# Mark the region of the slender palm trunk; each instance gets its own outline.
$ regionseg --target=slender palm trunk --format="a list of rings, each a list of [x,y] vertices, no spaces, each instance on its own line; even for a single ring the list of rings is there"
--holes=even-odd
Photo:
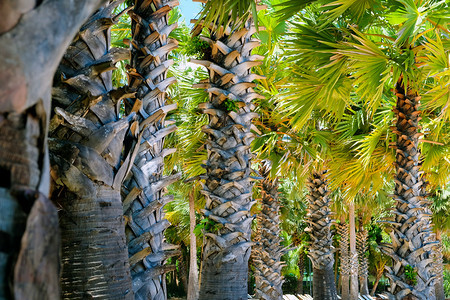
[[[355,209],[353,202],[349,204],[349,233],[350,255],[350,300],[357,300],[359,292],[358,283],[358,253],[356,249],[356,237],[355,214]]]
[[[120,119],[117,107],[121,97],[120,91],[113,91],[111,75],[111,71],[116,61],[130,57],[127,50],[110,49],[109,42],[110,38],[109,29],[114,22],[111,15],[113,10],[120,2],[116,2],[98,10],[83,26],[75,39],[65,54],[55,77],[53,93],[53,107],[55,114],[51,120],[49,145],[53,180],[52,200],[56,202],[60,208],[60,225],[62,236],[62,268],[61,283],[63,299],[99,298],[104,299],[132,299],[131,278],[129,270],[120,187],[129,166],[123,153],[123,143],[131,118]]]
[[[308,231],[310,232],[311,242],[309,253],[313,266],[313,296],[315,299],[332,300],[337,300],[337,295],[333,270],[334,261],[331,230],[332,218],[330,208],[330,199],[328,196],[329,192],[327,187],[326,170],[319,172],[314,172],[308,180],[308,187],[309,193],[307,197],[308,203],[308,208],[307,221],[309,224]]]
[[[255,268],[255,287],[256,291],[255,295],[256,299],[279,300],[283,298],[282,286],[283,282],[283,277],[281,273],[282,266],[281,257],[283,254],[283,248],[280,244],[281,240],[280,235],[280,228],[279,211],[280,207],[278,199],[278,179],[271,180],[269,177],[271,167],[269,163],[265,162],[261,168],[260,173],[264,178],[260,185],[261,197],[261,205],[262,209],[257,218],[258,222],[259,233],[255,240],[257,244],[253,250],[255,254],[254,264]]]
[[[341,238],[340,238],[339,242],[340,258],[340,271],[341,293],[341,300],[348,300],[350,292],[350,267],[349,244],[349,226],[345,219],[346,218],[342,218],[340,223],[338,227],[339,234]]]
[[[133,10],[129,12],[132,19],[132,49],[129,74],[130,78],[129,88],[136,93],[136,99],[126,102],[127,110],[137,112],[139,123],[139,136],[135,136],[134,143],[139,144],[139,149],[132,161],[133,165],[130,174],[123,183],[124,209],[127,218],[126,231],[135,299],[142,299],[165,300],[167,296],[165,277],[165,273],[175,269],[175,265],[165,265],[165,261],[170,257],[180,253],[176,246],[165,244],[164,233],[165,229],[171,225],[164,217],[163,206],[173,200],[173,196],[165,196],[166,187],[180,178],[180,174],[164,176],[164,157],[174,152],[176,149],[164,149],[165,137],[176,130],[175,125],[167,126],[169,122],[164,121],[167,113],[176,108],[175,104],[167,105],[166,100],[166,90],[175,81],[175,77],[167,78],[167,70],[174,61],[168,59],[169,52],[177,47],[177,42],[168,37],[172,30],[176,28],[177,24],[168,25],[169,13],[174,6],[178,5],[178,1],[162,0],[135,0]]]
[[[375,295],[375,293],[378,285],[382,277],[384,272],[382,270],[381,272],[377,272],[375,281],[371,292],[370,294],[373,298]]]
[[[297,292],[298,294],[303,295],[303,283],[305,267],[305,254],[302,250],[299,254],[298,265],[299,271],[299,275]]]
[[[207,146],[208,158],[205,165],[207,178],[202,191],[206,199],[206,207],[203,215],[216,224],[215,230],[205,233],[206,240],[203,253],[199,300],[238,300],[247,299],[248,262],[251,250],[251,223],[253,218],[250,214],[250,209],[255,202],[251,200],[253,183],[250,177],[251,170],[250,166],[252,155],[250,148],[254,135],[251,131],[251,120],[258,115],[252,112],[254,107],[252,100],[261,96],[254,92],[255,84],[251,82],[259,77],[250,72],[252,67],[259,65],[260,56],[251,55],[251,50],[260,44],[252,36],[256,31],[252,21],[247,21],[243,29],[231,32],[230,28],[218,33],[212,33],[210,38],[202,37],[211,47],[204,60],[194,61],[208,68],[210,75],[210,82],[196,86],[208,90],[211,96],[210,101],[199,106],[208,115],[210,123],[202,129],[207,135]]]
[[[369,295],[368,282],[368,259],[366,253],[368,250],[368,246],[367,242],[368,236],[368,232],[362,225],[362,221],[360,218],[360,222],[359,229],[357,235],[357,248],[359,264],[359,268],[358,272],[360,287],[360,295]]]
[[[420,152],[418,148],[420,111],[418,110],[420,98],[415,91],[405,89],[406,84],[400,79],[396,86],[397,106],[394,110],[397,116],[397,123],[394,131],[397,135],[396,156],[395,196],[396,204],[394,221],[390,222],[392,226],[391,236],[392,244],[383,250],[393,259],[393,267],[387,267],[387,275],[391,280],[390,293],[397,299],[426,299],[431,300],[435,299],[435,295],[433,275],[433,264],[432,253],[436,243],[433,239],[430,217],[422,176],[421,165],[419,158]],[[410,274],[407,278],[406,272]]]
[[[194,231],[196,225],[195,206],[195,201],[194,192],[189,193],[189,205],[190,227],[190,254],[189,275],[187,300],[197,300],[199,296],[198,268],[197,263],[197,246],[196,237]]]
[[[436,278],[435,289],[436,296],[436,300],[445,300],[444,280],[443,275],[443,262],[442,245],[441,232],[437,229],[436,238],[437,242],[439,243],[438,245],[434,250],[434,257],[435,261],[434,262]]]
[[[62,1],[50,0],[48,1],[2,1],[0,12],[0,180],[0,278],[0,299],[56,299],[60,298],[59,277],[59,249],[60,241],[57,210],[48,199],[49,187],[49,165],[47,143],[48,122],[50,113],[51,87],[54,72],[65,50],[80,26],[97,7],[101,0]]]

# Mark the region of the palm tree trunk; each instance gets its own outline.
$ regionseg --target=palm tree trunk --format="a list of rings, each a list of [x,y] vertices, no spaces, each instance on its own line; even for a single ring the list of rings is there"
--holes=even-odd
[[[358,299],[359,290],[358,285],[358,254],[356,248],[356,237],[355,214],[355,209],[354,204],[352,201],[349,205],[349,226],[350,262],[350,300],[354,300]]]
[[[338,229],[340,237],[339,243],[340,255],[340,271],[341,293],[341,300],[348,300],[350,292],[350,267],[349,244],[349,227],[344,217],[339,224]]]
[[[360,226],[359,230],[357,234],[357,248],[359,263],[359,274],[358,272],[360,287],[360,295],[369,295],[368,282],[368,259],[366,253],[368,250],[368,246],[367,242],[368,236],[368,231],[362,227],[362,222],[360,219]]]
[[[283,248],[280,244],[281,240],[280,236],[279,219],[278,183],[277,179],[272,180],[269,178],[271,166],[268,162],[263,162],[264,165],[260,168],[260,173],[264,178],[260,185],[261,197],[261,211],[258,217],[258,223],[259,233],[255,240],[257,245],[253,250],[255,254],[254,264],[255,268],[255,287],[256,291],[255,295],[256,299],[279,300],[283,298],[282,286],[283,282],[283,277],[281,273],[282,266],[281,257],[283,254]]]
[[[136,93],[136,99],[126,102],[127,111],[136,111],[140,124],[139,128],[140,134],[134,137],[134,143],[138,144],[140,148],[134,159],[130,174],[123,184],[124,210],[127,218],[126,231],[133,284],[136,299],[145,299],[162,300],[167,299],[165,273],[175,270],[175,265],[164,265],[168,257],[181,254],[176,246],[166,244],[164,238],[164,231],[171,225],[164,217],[163,206],[173,200],[173,196],[164,196],[166,187],[180,178],[180,174],[163,176],[164,166],[164,157],[174,152],[176,149],[164,149],[164,143],[165,137],[176,130],[175,125],[167,126],[165,119],[167,113],[176,108],[176,104],[166,105],[166,89],[175,82],[175,78],[166,78],[167,70],[173,61],[168,59],[169,52],[177,47],[177,41],[167,37],[177,24],[168,25],[169,13],[179,1],[161,0],[135,0],[133,10],[129,12],[132,19],[132,49],[129,74],[130,78],[129,88]]]
[[[252,80],[260,78],[250,72],[252,67],[260,64],[261,57],[251,55],[252,49],[260,44],[251,37],[256,31],[252,21],[247,21],[243,29],[232,32],[228,28],[222,33],[212,33],[210,38],[200,37],[210,44],[210,52],[205,55],[207,60],[194,61],[208,68],[210,75],[210,83],[196,85],[200,88],[206,88],[211,94],[210,102],[202,104],[200,108],[209,115],[209,124],[202,129],[207,135],[207,146],[208,158],[206,164],[206,181],[202,191],[206,199],[206,207],[203,212],[205,217],[215,224],[215,230],[205,233],[206,240],[202,260],[202,269],[199,300],[230,299],[234,300],[247,299],[248,262],[251,250],[251,225],[253,218],[250,214],[251,207],[255,202],[251,200],[253,183],[250,177],[252,156],[250,148],[254,135],[250,130],[252,119],[258,115],[252,112],[253,108],[252,100],[261,96],[254,92]]]
[[[299,254],[298,266],[299,270],[299,276],[297,292],[298,294],[303,295],[303,283],[305,267],[305,254],[302,250]]]
[[[418,147],[419,130],[420,111],[418,111],[420,97],[412,90],[405,90],[405,83],[400,79],[396,86],[397,106],[394,110],[397,116],[397,121],[394,133],[397,134],[396,155],[395,199],[396,203],[394,221],[390,222],[392,226],[391,237],[392,245],[383,249],[393,260],[393,267],[387,267],[387,275],[391,280],[390,293],[397,299],[435,299],[435,295],[433,275],[433,263],[432,254],[435,243],[432,236],[430,216],[427,207],[428,203],[426,197],[422,176],[421,165],[419,158],[420,154]],[[408,279],[405,273],[411,273]]]
[[[84,25],[64,56],[55,78],[53,93],[53,102],[55,114],[50,123],[50,137],[49,144],[53,181],[52,199],[60,206],[60,225],[62,236],[62,266],[61,283],[63,299],[99,298],[106,299],[133,299],[124,227],[123,210],[120,192],[121,183],[127,172],[130,153],[123,154],[123,143],[131,118],[121,119],[117,107],[122,96],[120,91],[113,91],[111,75],[111,70],[116,62],[129,57],[129,51],[109,48],[110,37],[109,28],[115,23],[111,15],[113,10],[121,2],[114,2],[108,6],[100,8]]]
[[[50,0],[45,2],[39,1],[2,1],[0,12],[0,183],[0,273],[0,299],[56,299],[60,298],[59,277],[59,249],[60,241],[57,210],[48,199],[49,189],[49,166],[47,142],[48,121],[50,116],[51,88],[54,72],[63,54],[79,27],[101,2],[100,0],[88,1],[70,1]]]
[[[308,203],[308,207],[307,222],[310,224],[306,231],[310,231],[311,241],[309,252],[309,256],[313,265],[313,297],[316,299],[331,300],[337,300],[337,295],[333,270],[334,259],[333,252],[331,228],[332,220],[330,208],[330,199],[328,196],[329,192],[327,187],[326,170],[319,172],[314,172],[307,182],[309,193],[307,197]]]
[[[373,298],[375,295],[375,293],[380,280],[381,280],[382,276],[383,276],[383,272],[377,272],[376,276],[376,280],[375,281],[371,292],[370,294]]]
[[[437,242],[439,243],[437,247],[434,249],[435,264],[436,281],[435,286],[436,300],[445,300],[444,280],[443,275],[443,262],[442,245],[441,232],[437,229],[436,238]]]
[[[192,191],[189,195],[189,205],[190,227],[190,254],[189,275],[187,300],[197,300],[199,296],[198,270],[197,261],[197,247],[196,236],[194,231],[196,224],[195,207],[195,203],[194,192]]]

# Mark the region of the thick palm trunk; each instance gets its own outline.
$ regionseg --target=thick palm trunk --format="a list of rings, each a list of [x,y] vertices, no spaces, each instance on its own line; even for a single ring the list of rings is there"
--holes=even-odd
[[[393,260],[393,266],[387,268],[387,275],[391,281],[390,291],[396,299],[435,299],[433,273],[433,265],[432,252],[435,244],[431,230],[430,215],[427,208],[428,204],[423,186],[424,182],[421,175],[419,158],[420,154],[418,147],[420,110],[418,111],[420,97],[413,91],[405,89],[401,78],[396,86],[397,106],[394,111],[397,116],[397,123],[394,131],[397,135],[396,156],[395,198],[396,202],[394,221],[390,222],[393,229],[391,233],[392,245],[384,250]]]
[[[258,234],[255,238],[256,245],[253,250],[255,254],[254,264],[255,268],[255,287],[256,291],[255,295],[256,299],[273,300],[279,300],[283,298],[282,286],[283,282],[283,277],[281,273],[282,266],[281,257],[283,254],[283,248],[280,244],[281,240],[280,236],[279,219],[278,183],[278,179],[270,180],[269,175],[271,169],[270,164],[266,163],[260,168],[260,173],[264,178],[260,185],[261,199],[261,211],[258,216]]]
[[[62,1],[58,0],[38,1],[10,1],[6,0],[1,2],[0,17],[0,181],[0,277],[0,299],[56,299],[60,298],[59,279],[59,247],[60,243],[57,210],[48,199],[49,187],[49,168],[47,144],[47,135],[51,96],[51,85],[54,73],[63,54],[79,27],[98,6],[101,0]]]
[[[354,300],[358,299],[359,290],[358,285],[358,254],[356,248],[356,237],[355,214],[355,210],[354,203],[349,203],[349,235],[350,257],[350,300]]]
[[[190,227],[190,247],[189,251],[190,255],[189,272],[188,291],[187,296],[187,300],[197,300],[199,296],[199,284],[197,260],[197,245],[196,236],[194,232],[196,224],[195,207],[195,203],[194,192],[192,191],[189,195],[189,205]]]
[[[368,250],[368,246],[367,242],[368,236],[368,231],[360,225],[360,227],[356,237],[357,239],[357,248],[359,264],[358,266],[359,268],[358,272],[360,287],[360,295],[369,295],[368,282],[368,259],[366,253]]]
[[[165,265],[165,261],[171,256],[179,255],[180,251],[174,246],[165,243],[164,230],[171,225],[164,217],[163,206],[173,200],[173,196],[164,196],[167,186],[180,178],[180,174],[168,176],[163,176],[164,166],[164,157],[174,152],[175,149],[164,149],[164,143],[165,137],[176,130],[175,125],[167,126],[165,119],[167,113],[176,108],[176,105],[166,105],[166,89],[175,82],[175,78],[167,78],[166,73],[173,61],[168,59],[169,52],[177,47],[177,42],[167,37],[177,24],[168,25],[169,13],[173,6],[178,5],[178,1],[160,0],[135,0],[133,10],[129,12],[132,19],[132,45],[130,77],[130,89],[136,93],[136,99],[127,103],[128,110],[137,112],[140,125],[139,129],[140,135],[133,141],[139,145],[129,177],[125,181],[123,186],[124,208],[127,219],[126,231],[133,284],[136,299],[145,299],[162,300],[167,299],[165,273],[176,269],[173,265]]]
[[[334,261],[331,230],[332,218],[330,208],[330,199],[328,196],[329,192],[327,187],[326,170],[319,172],[314,172],[307,182],[309,193],[307,197],[308,203],[308,208],[307,221],[310,226],[306,229],[310,232],[311,242],[309,252],[309,256],[313,265],[313,297],[316,299],[331,300],[337,300],[337,295],[334,277],[333,267]]]
[[[349,244],[349,226],[344,217],[340,222],[338,228],[338,232],[341,237],[339,241],[340,261],[340,270],[341,292],[341,300],[348,300],[350,291],[350,267]]]
[[[62,236],[62,269],[61,282],[63,299],[82,299],[86,298],[113,299],[132,299],[131,284],[124,227],[123,211],[120,192],[121,183],[129,167],[129,152],[127,160],[122,154],[123,142],[129,126],[129,120],[119,118],[118,103],[122,94],[118,91],[112,91],[111,71],[115,62],[128,57],[128,51],[116,49],[111,50],[109,46],[109,28],[114,22],[111,16],[112,11],[119,1],[101,9],[86,22],[64,56],[55,79],[53,93],[53,102],[55,114],[50,123],[50,138],[49,143],[53,183],[52,199],[60,208],[60,225]]]
[[[201,37],[208,42],[211,48],[205,60],[195,62],[209,68],[210,82],[196,86],[205,89],[211,94],[210,102],[202,104],[200,108],[211,117],[209,124],[202,129],[207,135],[207,146],[208,158],[206,164],[206,181],[202,191],[206,199],[204,216],[216,224],[215,229],[205,233],[206,239],[203,254],[199,300],[234,300],[247,299],[248,262],[251,250],[251,223],[253,218],[250,214],[251,207],[255,202],[251,200],[253,183],[250,174],[251,153],[250,146],[254,136],[251,130],[251,120],[258,115],[252,112],[253,108],[252,100],[260,96],[252,90],[255,85],[252,81],[260,77],[250,73],[253,66],[259,65],[261,57],[251,55],[251,51],[260,43],[251,37],[256,31],[252,22],[248,21],[243,29],[233,32],[228,28],[219,37],[219,33],[212,33],[211,38]]]

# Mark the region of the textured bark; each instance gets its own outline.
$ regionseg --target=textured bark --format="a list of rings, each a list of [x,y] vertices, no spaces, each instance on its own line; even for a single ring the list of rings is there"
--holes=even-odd
[[[436,296],[436,300],[445,300],[444,280],[443,275],[443,264],[442,243],[441,234],[438,230],[436,234],[436,239],[439,244],[435,248],[433,253],[434,261],[434,270],[436,275],[435,292]]]
[[[376,274],[376,278],[371,292],[370,294],[373,298],[375,295],[375,293],[378,285],[383,275],[383,272]]]
[[[355,208],[354,203],[349,203],[349,235],[350,257],[350,300],[358,299],[359,292],[358,283],[358,255],[356,247],[356,237],[355,214]]]
[[[435,299],[432,251],[436,244],[431,229],[430,215],[424,187],[424,181],[420,170],[421,164],[419,160],[420,152],[418,148],[419,129],[420,111],[418,110],[420,98],[415,91],[405,89],[401,78],[396,86],[397,105],[394,111],[397,116],[397,122],[392,131],[397,134],[396,153],[396,162],[395,193],[394,198],[396,205],[394,212],[395,216],[393,221],[389,221],[392,227],[391,236],[392,244],[383,249],[393,260],[393,266],[385,268],[389,271],[386,275],[391,280],[390,291],[392,299]],[[405,276],[405,266],[413,267],[417,284]]]
[[[192,191],[189,195],[189,205],[190,227],[190,247],[189,252],[190,256],[189,271],[189,276],[188,287],[187,300],[197,300],[199,296],[199,284],[197,260],[197,245],[196,236],[194,232],[196,224],[195,207],[195,203],[194,192]]]
[[[350,281],[350,267],[349,244],[349,226],[344,217],[339,224],[338,228],[338,232],[341,237],[339,241],[340,261],[340,270],[341,292],[341,300],[349,300],[350,285],[349,287]]]
[[[162,300],[167,299],[165,273],[175,269],[175,265],[166,266],[165,261],[170,257],[180,253],[177,247],[165,243],[164,230],[171,225],[164,217],[163,206],[173,200],[173,196],[165,196],[167,186],[180,178],[180,174],[168,176],[163,176],[164,166],[164,157],[174,152],[176,149],[164,149],[164,143],[165,137],[177,129],[174,125],[168,126],[165,117],[169,111],[176,109],[176,105],[166,105],[166,90],[176,79],[166,77],[168,67],[173,64],[173,60],[168,59],[169,52],[177,47],[177,41],[168,38],[171,31],[176,28],[177,24],[168,25],[168,14],[173,7],[178,5],[178,1],[171,0],[135,0],[133,9],[129,13],[132,19],[132,49],[129,73],[130,79],[129,87],[136,95],[136,99],[131,99],[126,103],[129,111],[136,111],[140,125],[139,129],[140,135],[134,141],[139,147],[129,176],[125,181],[123,186],[124,208],[127,219],[126,231],[133,283],[133,288],[136,299],[145,299]]]
[[[211,34],[211,38],[201,37],[210,47],[205,59],[195,62],[208,68],[210,76],[209,81],[196,86],[207,90],[210,94],[210,102],[201,104],[200,109],[209,116],[209,125],[204,126],[203,130],[207,135],[207,146],[208,158],[206,164],[206,180],[202,191],[206,199],[206,207],[203,212],[204,216],[216,224],[218,229],[204,234],[206,238],[202,260],[202,269],[199,300],[232,300],[247,299],[248,262],[251,250],[251,223],[253,218],[250,214],[250,210],[255,201],[251,200],[253,183],[250,177],[251,170],[250,166],[252,155],[249,147],[254,137],[251,131],[251,120],[258,115],[253,112],[254,106],[251,100],[262,97],[253,91],[255,85],[252,81],[261,77],[251,73],[251,68],[260,64],[260,56],[251,55],[251,50],[260,44],[252,36],[256,31],[252,21],[248,21],[242,29],[231,32],[230,27]],[[234,103],[239,107],[236,111],[228,110],[226,104]],[[200,32],[198,27],[194,32]]]
[[[56,210],[47,199],[49,191],[49,166],[47,144],[47,133],[50,108],[50,93],[53,76],[60,59],[79,27],[99,4],[101,0],[87,1],[70,1],[52,0],[42,1],[25,0],[15,1],[5,0],[0,3],[0,105],[0,211],[0,277],[0,299],[56,299],[60,298],[59,285],[59,238]]]
[[[313,297],[316,299],[331,300],[337,300],[337,295],[333,271],[334,257],[334,248],[332,245],[332,235],[331,231],[332,217],[330,209],[330,199],[328,196],[329,192],[327,186],[326,171],[314,172],[308,180],[307,184],[309,192],[307,196],[308,204],[308,211],[306,220],[310,226],[306,230],[310,232],[311,242],[309,252],[309,256],[313,265]]]
[[[278,179],[270,180],[269,175],[271,168],[270,164],[266,163],[260,168],[260,173],[264,178],[260,184],[261,200],[261,211],[257,217],[258,223],[258,231],[254,240],[256,245],[253,249],[254,254],[255,278],[255,298],[267,300],[279,300],[283,298],[282,285],[284,281],[281,272],[283,264],[280,257],[284,254],[284,250],[281,245],[279,212],[280,206],[278,199]]]
[[[361,226],[360,227],[356,237],[358,257],[359,264],[358,267],[358,274],[360,286],[360,295],[369,295],[368,282],[368,259],[366,253],[368,250],[368,245],[367,241],[368,237],[368,231]]]
[[[112,91],[111,69],[116,61],[127,57],[127,51],[109,48],[109,28],[115,23],[110,14],[119,1],[97,11],[83,26],[64,56],[55,78],[53,96],[54,115],[50,123],[50,138],[49,143],[53,183],[52,199],[60,208],[60,224],[62,235],[62,269],[61,282],[63,299],[82,299],[86,298],[113,299],[132,299],[131,284],[124,227],[124,222],[120,191],[121,183],[129,167],[129,157],[132,152],[123,154],[123,142],[129,126],[130,118],[119,119],[118,103],[123,95],[118,91]]]
[[[298,264],[299,272],[299,276],[297,293],[301,295],[303,295],[303,284],[305,265],[305,254],[302,250],[299,254]]]

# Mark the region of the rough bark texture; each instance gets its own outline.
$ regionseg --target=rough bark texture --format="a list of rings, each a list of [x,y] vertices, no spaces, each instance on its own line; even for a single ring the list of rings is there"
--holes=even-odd
[[[436,300],[445,300],[444,280],[443,275],[443,260],[442,245],[442,241],[440,237],[440,233],[436,233],[436,240],[437,240],[439,244],[435,248],[433,253],[434,263],[434,269],[436,276],[435,290]]]
[[[169,52],[177,47],[177,42],[168,37],[171,31],[176,28],[177,24],[168,25],[169,13],[174,6],[178,5],[178,1],[160,0],[135,0],[133,9],[129,13],[132,19],[132,48],[129,74],[130,78],[129,88],[136,93],[136,99],[130,99],[127,103],[128,110],[137,112],[139,123],[139,136],[135,141],[139,148],[135,157],[131,171],[123,186],[124,209],[127,220],[126,231],[135,299],[145,299],[162,300],[167,298],[165,273],[176,269],[173,265],[165,265],[165,261],[172,256],[181,254],[177,247],[165,243],[164,232],[170,225],[164,217],[163,206],[173,200],[173,196],[165,196],[167,186],[180,178],[180,174],[168,176],[163,176],[164,166],[164,157],[174,152],[176,149],[164,149],[164,141],[166,136],[176,130],[175,125],[166,126],[171,123],[165,120],[167,113],[175,109],[176,105],[166,105],[166,89],[175,81],[175,77],[167,78],[167,69],[174,61],[168,59]]]
[[[18,1],[4,0],[0,4],[0,169],[0,241],[0,299],[56,299],[60,298],[59,285],[59,234],[56,225],[58,221],[56,210],[47,198],[49,190],[49,165],[47,145],[47,135],[50,106],[50,93],[53,75],[63,54],[79,27],[92,12],[99,6],[100,0],[89,1],[85,0],[73,1],[49,0],[45,1],[23,0]]]
[[[396,206],[394,212],[395,216],[393,221],[389,221],[392,227],[391,236],[392,244],[383,249],[393,260],[393,266],[385,268],[389,271],[385,274],[391,281],[390,291],[392,299],[435,299],[432,251],[436,243],[433,238],[429,211],[422,176],[421,165],[419,158],[418,140],[420,135],[418,123],[420,119],[419,102],[420,98],[415,91],[405,90],[402,80],[400,79],[396,86],[397,105],[394,111],[397,116],[397,122],[393,132],[397,134],[396,153],[396,161],[395,194]],[[412,277],[416,280],[408,278],[406,273],[412,273]],[[413,268],[413,272],[408,272],[406,268]]]
[[[189,205],[190,227],[190,242],[189,253],[190,257],[189,262],[189,276],[188,287],[187,300],[197,300],[199,296],[199,284],[197,260],[197,245],[196,236],[194,232],[196,224],[195,203],[194,192],[192,191],[189,195]]]
[[[87,298],[112,299],[132,299],[131,284],[125,235],[123,212],[120,193],[121,182],[129,169],[129,159],[131,151],[123,157],[123,142],[129,126],[129,119],[119,119],[119,101],[124,95],[119,91],[112,91],[111,70],[117,60],[127,58],[129,52],[117,49],[111,50],[109,46],[109,29],[114,23],[111,14],[117,2],[97,11],[83,26],[64,56],[55,77],[53,93],[53,109],[55,113],[51,120],[49,146],[53,181],[52,200],[56,202],[60,208],[60,224],[62,236],[62,273],[61,282],[63,299],[82,299]]]
[[[332,245],[332,236],[331,231],[332,217],[330,209],[330,199],[328,196],[329,192],[327,186],[326,171],[313,172],[307,183],[309,193],[307,197],[308,205],[307,221],[309,226],[306,230],[310,232],[311,242],[309,252],[309,256],[313,265],[313,297],[316,299],[331,300],[337,300],[337,295],[333,270],[334,258],[334,248]]]
[[[358,257],[359,264],[358,267],[358,274],[360,286],[360,295],[369,295],[368,282],[368,259],[366,253],[368,250],[368,245],[367,241],[368,237],[368,232],[364,227],[360,227],[356,237]]]
[[[299,254],[298,263],[299,272],[298,287],[297,292],[299,295],[303,295],[303,283],[305,267],[305,254],[302,250]]]
[[[349,235],[350,257],[350,299],[357,299],[359,294],[358,273],[359,266],[358,261],[358,255],[356,247],[356,236],[355,213],[355,208],[354,203],[349,203]]]
[[[339,244],[340,260],[340,270],[341,292],[341,300],[349,300],[350,285],[349,287],[350,281],[350,267],[349,244],[349,226],[347,222],[346,223],[345,218],[339,224],[338,228],[338,232],[340,236]]]
[[[260,173],[264,178],[260,184],[261,200],[261,211],[257,217],[258,223],[258,231],[254,240],[256,244],[252,251],[254,251],[255,281],[255,298],[267,300],[279,300],[283,298],[282,285],[284,281],[281,272],[283,264],[280,257],[284,254],[284,250],[281,245],[279,212],[280,206],[278,199],[278,179],[270,180],[269,175],[271,168],[270,164],[265,163],[260,169]]]
[[[209,116],[209,125],[204,126],[203,130],[207,135],[207,146],[208,158],[206,164],[206,180],[202,191],[206,199],[206,206],[203,212],[204,216],[216,224],[215,229],[204,234],[206,238],[202,260],[202,269],[199,300],[232,300],[247,299],[248,262],[251,250],[251,223],[253,218],[250,214],[250,210],[255,201],[252,201],[252,184],[250,164],[252,156],[250,145],[255,136],[251,131],[251,120],[258,115],[253,112],[254,107],[252,100],[261,96],[254,92],[255,85],[252,81],[261,77],[251,73],[251,68],[260,64],[260,56],[251,55],[251,50],[260,44],[252,36],[256,31],[252,21],[248,21],[242,29],[233,31],[229,28],[211,34],[211,38],[201,37],[205,41],[209,43],[210,47],[205,59],[195,62],[209,69],[210,81],[196,86],[207,90],[210,94],[210,101],[201,105],[200,109]],[[237,107],[236,111],[229,109],[229,105]],[[198,27],[194,32],[200,32]]]

